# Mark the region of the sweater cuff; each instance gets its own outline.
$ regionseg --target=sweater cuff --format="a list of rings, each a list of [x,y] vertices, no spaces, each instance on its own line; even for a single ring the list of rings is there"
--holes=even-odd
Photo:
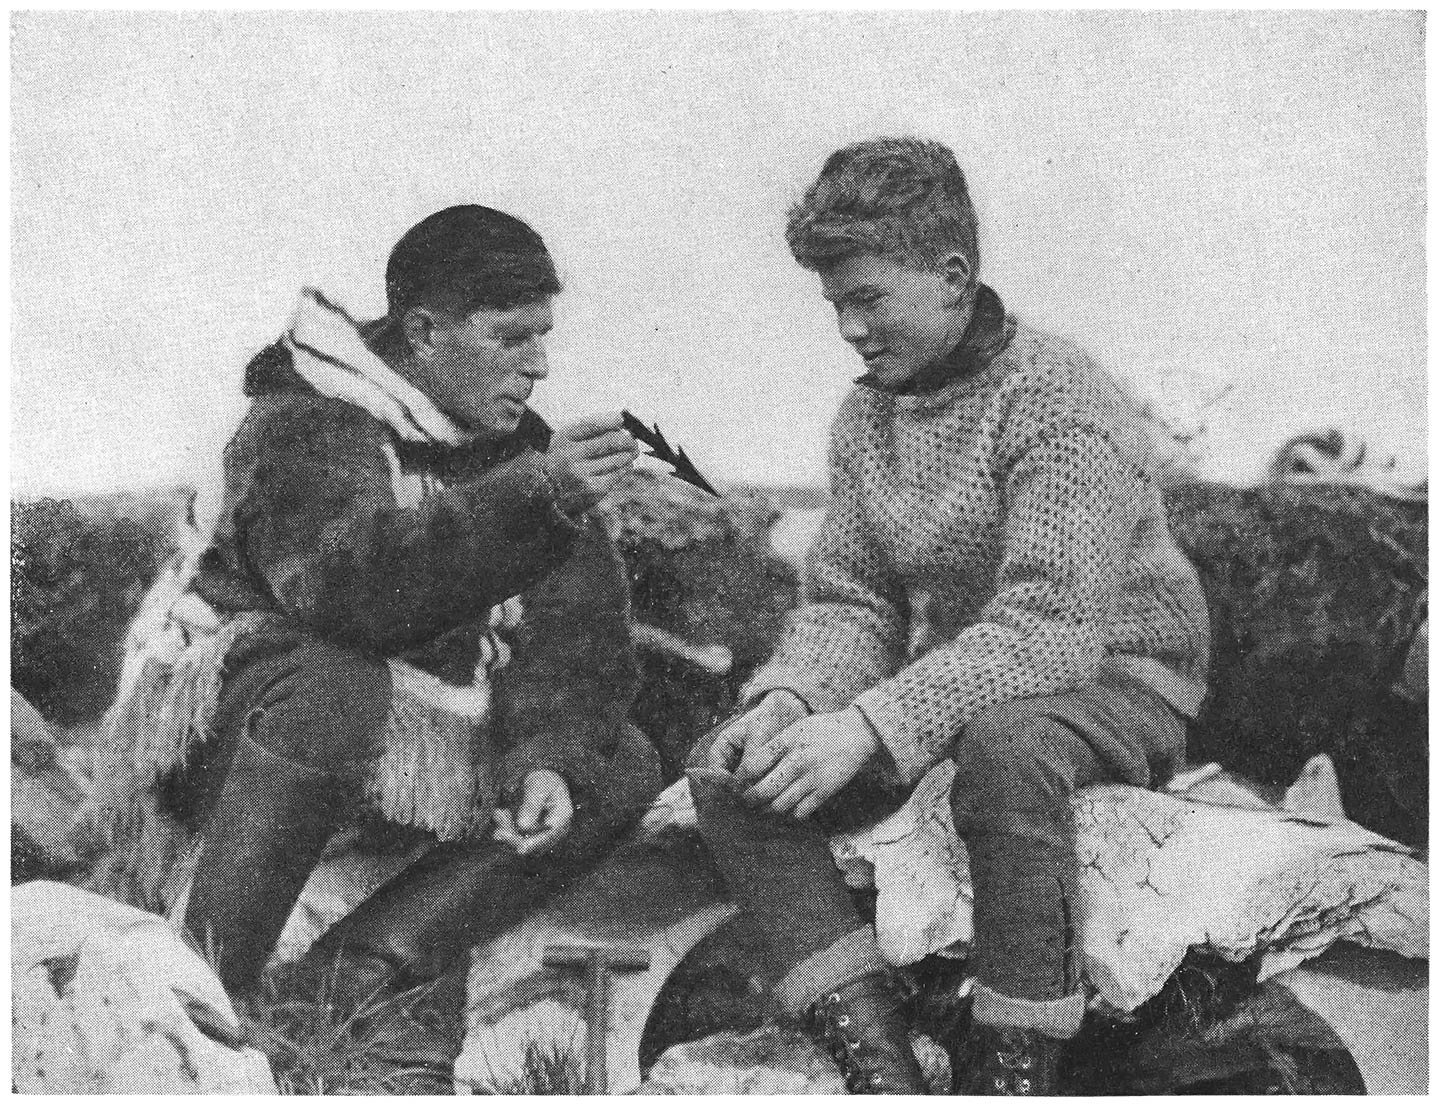
[[[812,678],[807,677],[797,669],[783,666],[767,666],[756,673],[742,689],[740,696],[740,704],[743,709],[748,709],[760,701],[770,691],[780,689],[787,690],[800,698],[812,714],[837,712],[851,703]]]
[[[853,704],[871,725],[893,763],[896,776],[904,786],[913,786],[943,757],[946,749],[928,749],[907,723],[907,714],[902,702],[896,699],[883,684],[860,695]]]

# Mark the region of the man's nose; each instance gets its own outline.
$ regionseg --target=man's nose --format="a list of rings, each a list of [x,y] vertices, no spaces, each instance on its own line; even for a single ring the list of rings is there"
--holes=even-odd
[[[522,361],[522,371],[531,378],[537,381],[546,379],[549,373],[548,360],[543,346],[537,341],[531,345]]]

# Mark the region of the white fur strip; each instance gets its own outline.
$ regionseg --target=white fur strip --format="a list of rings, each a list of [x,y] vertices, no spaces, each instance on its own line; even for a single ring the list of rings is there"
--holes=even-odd
[[[361,336],[354,320],[314,289],[306,288],[302,293],[291,328],[285,339],[297,373],[321,394],[356,405],[394,430],[403,439],[414,443],[443,444],[454,447],[469,443],[473,438],[442,413],[424,394],[398,374],[371,351]]]

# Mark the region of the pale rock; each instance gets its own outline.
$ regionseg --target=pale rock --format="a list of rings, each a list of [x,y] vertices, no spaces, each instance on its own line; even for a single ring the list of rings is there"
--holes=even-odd
[[[12,1084],[20,1093],[273,1094],[277,1091],[268,1063],[259,1051],[242,1046],[240,1024],[221,984],[205,962],[185,944],[163,918],[63,884],[41,881],[15,887],[11,893],[12,947]]]
[[[846,1093],[843,1078],[834,1061],[806,1033],[769,1023],[749,1034],[721,1033],[670,1048],[656,1060],[640,1093],[659,1095],[832,1095]],[[932,1094],[948,1094],[952,1075],[947,1055],[935,1042],[922,1035],[914,1035],[911,1041]]]
[[[1072,801],[1081,869],[1081,943],[1087,977],[1097,991],[1098,1003],[1128,1013],[1157,993],[1191,947],[1235,961],[1262,952],[1261,980],[1319,954],[1341,939],[1415,958],[1428,957],[1428,868],[1407,849],[1343,818],[1337,795],[1327,796],[1334,766],[1312,760],[1286,799],[1308,816],[1272,806],[1215,771],[1196,771],[1184,793],[1159,793],[1122,785],[1088,786]],[[946,760],[931,770],[901,808],[868,829],[832,840],[832,851],[851,885],[875,885],[878,939],[883,954],[895,965],[906,965],[969,940],[972,933],[972,896],[964,848],[955,833],[948,794],[955,764]]]
[[[649,953],[650,968],[610,975],[606,1041],[607,1086],[611,1093],[629,1092],[640,1086],[639,1044],[656,998],[671,973],[690,950],[734,914],[734,906],[721,899],[719,882],[696,835],[676,828],[686,817],[684,800],[676,791],[673,804],[661,800],[636,833],[595,870],[520,925],[475,951],[469,976],[466,1040],[456,1066],[457,1091],[518,1079],[527,1046],[573,1053],[583,1065],[586,1035],[583,1014],[585,995],[578,970],[548,968],[541,963],[546,948],[560,945],[640,948]]]

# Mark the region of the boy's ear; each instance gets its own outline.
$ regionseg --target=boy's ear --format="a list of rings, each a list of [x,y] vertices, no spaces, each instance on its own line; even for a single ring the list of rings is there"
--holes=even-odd
[[[956,295],[962,297],[967,296],[971,289],[972,273],[970,264],[961,254],[952,252],[943,258],[941,265],[941,273],[945,281]]]

